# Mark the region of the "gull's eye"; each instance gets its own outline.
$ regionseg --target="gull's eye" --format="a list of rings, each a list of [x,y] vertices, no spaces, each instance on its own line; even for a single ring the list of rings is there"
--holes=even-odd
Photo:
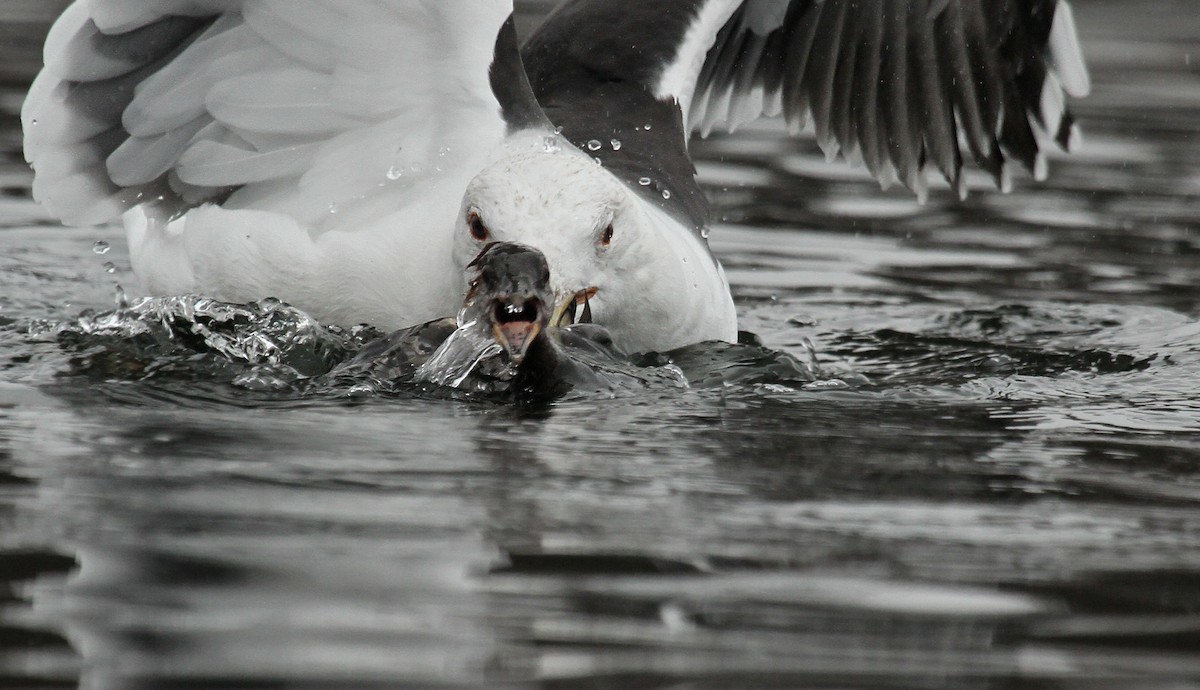
[[[467,217],[467,223],[470,234],[476,240],[482,242],[488,240],[490,236],[490,232],[476,211],[471,211]]]
[[[611,243],[613,238],[614,230],[613,224],[609,223],[602,232],[599,239],[599,245],[602,247],[608,247]]]

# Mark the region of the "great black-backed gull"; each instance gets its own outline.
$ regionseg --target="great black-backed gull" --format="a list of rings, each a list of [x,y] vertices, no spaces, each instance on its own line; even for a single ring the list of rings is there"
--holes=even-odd
[[[489,241],[519,242],[539,249],[549,263],[557,324],[587,300],[591,315],[625,350],[662,350],[706,339],[735,340],[736,317],[727,282],[705,239],[708,207],[687,152],[689,135],[739,126],[761,115],[781,115],[797,132],[810,122],[823,149],[860,161],[884,183],[897,180],[924,196],[924,169],[934,167],[962,194],[964,151],[1006,187],[1010,160],[1044,176],[1042,149],[1052,141],[1068,148],[1075,132],[1063,95],[1083,96],[1090,84],[1066,0],[564,0],[519,47],[510,0],[76,0],[56,23],[46,43],[44,70],[33,85],[22,113],[26,156],[35,168],[34,196],[68,224],[96,224],[124,217],[134,270],[155,293],[204,292],[230,301],[280,297],[326,321],[400,327],[450,314],[462,303],[471,261]]]

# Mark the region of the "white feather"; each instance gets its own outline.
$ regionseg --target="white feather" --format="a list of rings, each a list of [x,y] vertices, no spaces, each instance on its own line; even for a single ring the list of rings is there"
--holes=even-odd
[[[1091,82],[1078,39],[1072,11],[1067,1],[1061,0],[1056,7],[1048,42],[1051,63],[1061,82],[1066,93],[1074,97],[1080,98],[1090,94]]]
[[[679,102],[683,115],[683,122],[690,122],[690,107],[694,89],[708,50],[712,47],[718,32],[741,4],[743,0],[708,0],[701,7],[679,46],[673,59],[663,69],[654,88],[654,96],[661,100],[675,99]]]

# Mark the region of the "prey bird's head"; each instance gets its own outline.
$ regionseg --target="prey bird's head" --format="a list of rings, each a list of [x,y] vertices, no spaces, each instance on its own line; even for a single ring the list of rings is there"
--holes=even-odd
[[[550,273],[545,257],[535,249],[515,243],[498,242],[488,244],[468,266],[473,273],[464,308],[464,320],[478,324],[501,346],[514,364],[522,364],[531,347],[551,322],[554,297],[549,287]]]

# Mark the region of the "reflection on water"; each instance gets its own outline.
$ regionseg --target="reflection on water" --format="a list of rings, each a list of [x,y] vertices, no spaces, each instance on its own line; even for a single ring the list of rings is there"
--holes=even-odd
[[[582,396],[530,408],[433,395],[359,396],[305,395],[272,383],[312,375],[356,349],[369,332],[335,333],[295,315],[285,328],[249,308],[233,332],[202,318],[205,349],[155,337],[60,337],[50,324],[91,324],[113,308],[114,282],[138,295],[118,229],[59,229],[30,201],[15,119],[21,88],[0,90],[0,349],[0,687],[173,688],[321,687],[776,688],[1195,688],[1200,678],[1200,223],[1200,58],[1190,4],[1075,3],[1094,72],[1095,94],[1079,108],[1088,143],[1081,154],[1055,160],[1046,185],[1020,180],[1012,196],[989,193],[981,176],[965,205],[936,190],[923,208],[902,192],[882,192],[860,172],[827,164],[810,142],[790,142],[770,123],[695,146],[722,221],[711,236],[734,284],[743,328],[822,373],[805,386],[752,375],[770,366],[701,351],[677,362],[684,371],[719,365],[732,385],[646,386],[612,399]],[[215,359],[210,348],[237,345],[251,322],[261,348]],[[91,249],[102,238],[114,246],[102,256]]]

